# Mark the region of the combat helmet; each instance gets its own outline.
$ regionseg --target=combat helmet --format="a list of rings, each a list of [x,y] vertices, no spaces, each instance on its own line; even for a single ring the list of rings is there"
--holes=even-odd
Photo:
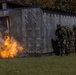
[[[57,26],[57,29],[61,28],[61,25],[59,23]]]

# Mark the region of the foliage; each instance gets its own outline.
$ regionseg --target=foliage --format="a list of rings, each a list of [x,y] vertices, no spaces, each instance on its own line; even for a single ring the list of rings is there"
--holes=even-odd
[[[22,3],[27,4],[37,5],[50,8],[52,7],[53,8],[61,9],[65,10],[69,10],[76,11],[76,0],[11,0],[13,1]]]

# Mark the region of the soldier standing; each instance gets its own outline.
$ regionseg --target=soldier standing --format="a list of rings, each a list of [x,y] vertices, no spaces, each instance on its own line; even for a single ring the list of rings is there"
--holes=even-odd
[[[76,51],[76,25],[73,25],[73,31],[75,35],[74,38],[75,36],[75,53]]]
[[[70,53],[70,49],[71,37],[72,32],[71,32],[70,28],[66,26],[66,30],[65,28],[66,32],[66,41],[65,50],[65,54],[69,54]]]
[[[64,43],[64,29],[61,25],[57,25],[57,29],[55,33],[56,34],[58,43],[60,55],[62,56],[63,54],[64,46],[63,41]]]
[[[71,38],[71,44],[70,42],[71,46],[70,44],[70,50],[72,53],[75,52],[75,35],[74,31],[72,31]]]

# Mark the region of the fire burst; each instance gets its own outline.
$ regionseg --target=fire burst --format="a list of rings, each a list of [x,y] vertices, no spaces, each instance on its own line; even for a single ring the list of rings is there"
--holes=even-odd
[[[12,38],[14,37],[10,38],[9,36],[5,36],[4,41],[2,38],[3,41],[2,42],[4,43],[0,44],[0,57],[5,58],[13,58],[19,54],[19,53],[23,51],[23,47],[19,45],[15,39]]]

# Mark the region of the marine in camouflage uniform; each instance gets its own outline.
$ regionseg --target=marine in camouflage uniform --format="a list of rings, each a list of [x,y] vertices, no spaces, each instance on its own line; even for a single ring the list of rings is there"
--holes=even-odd
[[[76,51],[76,25],[73,25],[73,31],[75,39],[75,53]]]
[[[70,52],[71,39],[71,37],[72,33],[70,29],[66,24],[65,29],[65,33],[66,31],[65,38],[66,41],[65,46],[65,54],[69,54]]]
[[[55,33],[57,37],[59,49],[60,55],[62,56],[64,52],[63,53],[64,47],[64,40],[65,32],[63,31],[65,31],[63,27],[61,25],[57,25],[57,29]]]
[[[75,34],[73,30],[72,31],[71,37],[71,41],[70,45],[71,43],[70,47],[70,51],[71,53],[75,52]]]

